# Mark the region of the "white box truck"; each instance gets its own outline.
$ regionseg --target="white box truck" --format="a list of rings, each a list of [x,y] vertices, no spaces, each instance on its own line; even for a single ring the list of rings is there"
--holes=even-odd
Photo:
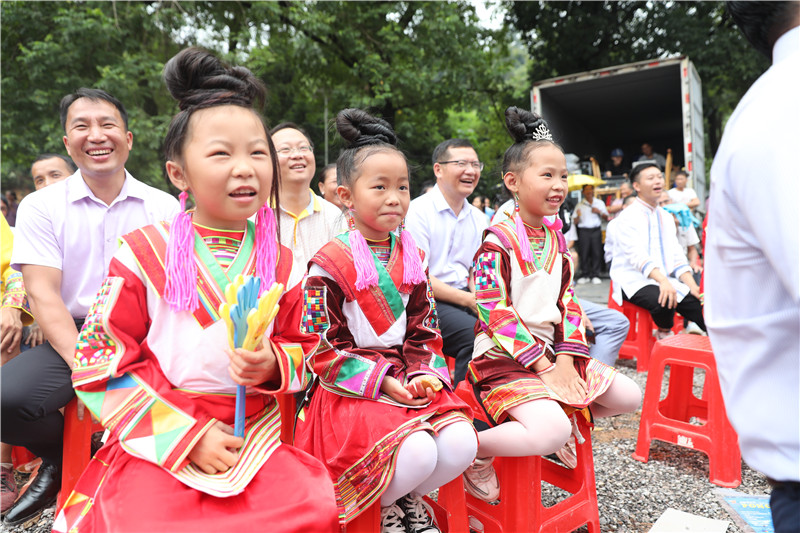
[[[621,148],[629,162],[640,154],[640,147],[645,142],[650,143],[656,152],[666,156],[668,148],[672,150],[673,164],[686,169],[689,174],[689,186],[695,189],[701,201],[701,208],[705,203],[706,189],[701,81],[693,64],[686,56],[673,58],[649,60],[567,75],[535,82],[531,92],[531,108],[546,120],[556,141],[569,153],[573,153],[584,159],[593,155],[602,167],[614,148]]]

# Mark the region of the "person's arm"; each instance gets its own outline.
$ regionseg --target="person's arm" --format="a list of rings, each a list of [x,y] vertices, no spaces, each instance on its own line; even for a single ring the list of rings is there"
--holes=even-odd
[[[434,308],[435,304],[429,297],[429,283],[425,282],[415,286],[406,305],[406,318],[407,322],[406,333],[402,349],[404,359],[406,363],[406,374],[409,379],[422,375],[432,376],[437,378],[452,391],[452,386],[449,373],[443,354],[441,333],[435,320]]]
[[[58,269],[44,266],[24,264],[21,268],[30,306],[33,314],[38,320],[45,336],[56,351],[71,368],[73,361],[78,331],[73,318],[62,299],[61,294],[62,272]]]
[[[687,271],[680,274],[679,280],[688,286],[691,294],[697,298],[698,300],[702,300],[700,291],[698,286],[695,281],[691,271]]]
[[[384,377],[393,375],[393,365],[377,350],[366,349],[358,347],[350,330],[342,308],[345,301],[345,295],[338,283],[326,275],[320,267],[312,264],[309,275],[304,285],[302,332],[319,335],[319,346],[309,357],[309,361],[321,381],[329,388],[344,396],[353,396],[376,400],[380,397]]]
[[[130,251],[124,246],[111,262],[108,276],[99,289],[97,298],[86,320],[88,325],[78,337],[72,380],[77,395],[109,431],[119,439],[127,453],[173,472],[183,469],[190,461],[190,454],[209,432],[217,450],[225,455],[221,442],[226,439],[233,444],[233,438],[224,437],[217,421],[189,396],[175,389],[166,377],[156,358],[142,347],[151,321],[147,307],[147,289],[144,282],[116,257]],[[152,434],[153,413],[159,413],[159,447],[149,447],[128,444],[143,434]],[[129,265],[135,261],[129,256],[125,263]],[[197,464],[204,469],[209,465]]]
[[[431,275],[431,286],[436,299],[448,303],[468,308],[477,314],[477,310],[475,298],[475,293],[465,291],[452,287]]]

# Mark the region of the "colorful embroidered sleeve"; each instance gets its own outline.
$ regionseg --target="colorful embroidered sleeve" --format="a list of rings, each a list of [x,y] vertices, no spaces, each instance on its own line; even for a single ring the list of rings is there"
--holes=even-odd
[[[585,335],[585,328],[583,320],[584,313],[572,289],[573,265],[569,252],[563,252],[562,257],[562,287],[558,304],[559,309],[562,315],[562,323],[555,325],[554,348],[555,355],[568,355],[589,358],[588,345]]]
[[[76,393],[89,409],[119,440],[124,449],[130,454],[159,465],[171,471],[178,471],[188,463],[187,456],[198,440],[216,420],[196,408],[196,404],[183,394],[173,390],[153,355],[142,347],[150,322],[147,311],[146,288],[136,275],[116,259],[112,259],[109,274],[101,287],[78,338],[72,377]]]
[[[494,342],[500,348],[524,367],[529,368],[544,354],[545,343],[530,332],[512,304],[509,293],[510,283],[510,264],[507,250],[489,242],[484,242],[476,254],[475,265],[473,270],[480,327]]]
[[[301,285],[299,283],[283,294],[279,303],[280,309],[274,323],[273,332],[269,340],[277,359],[280,373],[280,382],[263,384],[255,389],[268,393],[294,393],[304,390],[309,380],[311,375],[307,360],[308,356],[313,353],[319,343],[318,336],[301,332],[300,328],[303,310],[302,293]]]
[[[10,274],[4,280],[4,292],[2,296],[2,308],[10,307],[18,309],[22,311],[21,318],[23,325],[30,325],[33,321],[33,316],[28,301],[24,286],[22,275],[21,273],[9,268]]]
[[[304,294],[303,328],[306,332],[319,334],[320,338],[319,348],[312,356],[314,370],[326,387],[342,395],[364,397],[377,400],[380,396],[380,389],[384,376],[391,372],[393,366],[379,351],[359,348],[355,344],[353,336],[349,330],[342,308],[345,298],[343,291],[332,279],[319,276],[312,276],[306,279]]]
[[[406,363],[407,376],[409,380],[416,376],[425,374],[435,376],[452,391],[452,386],[448,368],[442,352],[442,340],[438,325],[438,318],[436,312],[436,305],[429,281],[416,285],[410,295],[406,310],[407,325],[405,341],[403,345],[403,358]]]

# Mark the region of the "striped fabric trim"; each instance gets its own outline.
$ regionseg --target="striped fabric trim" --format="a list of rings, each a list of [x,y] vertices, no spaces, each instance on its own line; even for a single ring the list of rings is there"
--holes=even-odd
[[[279,436],[280,430],[280,416],[277,402],[273,403],[260,412],[246,419],[245,426],[244,444],[239,451],[239,458],[235,466],[227,471],[211,475],[207,474],[191,463],[186,467],[177,472],[170,472],[174,477],[188,486],[210,495],[223,498],[240,494],[267,461],[280,444]]]
[[[375,444],[372,449],[340,476],[335,482],[340,513],[340,521],[347,524],[378,500],[393,476],[396,464],[397,452],[404,439],[414,432],[427,430],[437,432],[447,425],[460,421],[471,422],[462,411],[452,411],[439,415],[430,413],[410,420]]]

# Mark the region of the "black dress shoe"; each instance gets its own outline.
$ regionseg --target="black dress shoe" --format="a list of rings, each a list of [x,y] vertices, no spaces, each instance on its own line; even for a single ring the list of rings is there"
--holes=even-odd
[[[24,493],[6,513],[3,521],[4,525],[15,526],[21,524],[26,527],[36,522],[43,511],[54,504],[61,486],[61,467],[48,462],[43,462],[39,468],[36,477]]]

